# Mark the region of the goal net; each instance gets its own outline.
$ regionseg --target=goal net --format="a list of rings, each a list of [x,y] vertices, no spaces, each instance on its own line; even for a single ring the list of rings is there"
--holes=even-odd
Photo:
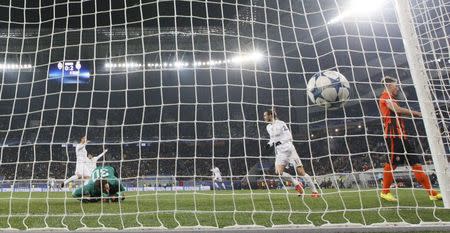
[[[352,225],[361,227],[396,224],[415,227],[431,224],[448,224],[450,213],[441,201],[432,201],[423,186],[428,180],[433,190],[440,191],[438,177],[446,177],[433,162],[440,158],[439,167],[448,167],[447,157],[450,152],[449,120],[450,106],[449,55],[450,3],[445,0],[415,0],[407,2],[410,9],[396,11],[396,1],[330,0],[301,1],[297,0],[190,1],[104,0],[59,1],[3,1],[0,5],[0,229],[61,228],[65,229],[96,228],[102,229],[232,227],[314,227]],[[389,163],[390,139],[385,137],[378,98],[386,87],[382,82],[384,76],[396,77],[399,90],[398,105],[408,110],[420,111],[425,105],[433,108],[422,117],[403,115],[411,157],[420,158],[425,178],[419,178],[412,164],[400,164],[393,172],[394,179],[389,189],[397,201],[390,202],[382,198],[385,164]],[[119,183],[125,187],[125,199],[117,202],[82,202],[73,197],[73,191],[82,187],[87,180],[78,179],[61,186],[63,181],[76,173],[76,144],[87,135],[86,153],[96,156],[109,149],[96,166],[111,166],[116,170]],[[264,112],[273,109],[293,134],[293,142],[306,171],[314,181],[321,196],[313,198],[310,187],[305,184],[303,195],[298,196],[291,182],[282,181],[275,173],[275,152],[266,148],[269,138],[263,116]],[[318,71],[336,70],[350,81],[350,98],[344,107],[332,110],[313,105],[307,96],[307,81]],[[420,52],[412,57],[422,58],[427,84],[425,89],[414,81],[398,15],[409,13]],[[429,127],[426,120],[439,129],[439,138],[427,134]],[[305,183],[292,166],[286,166],[285,171]],[[431,102],[421,102],[419,92],[431,94]]]
[[[450,151],[449,132],[449,108],[448,99],[450,96],[448,88],[450,80],[449,75],[450,60],[449,51],[450,43],[448,39],[450,17],[449,13],[450,9],[450,4],[437,1],[417,1],[412,6],[416,30],[421,47],[422,55],[427,74],[429,78],[429,84],[435,107],[437,120],[440,128],[444,145],[447,155]]]

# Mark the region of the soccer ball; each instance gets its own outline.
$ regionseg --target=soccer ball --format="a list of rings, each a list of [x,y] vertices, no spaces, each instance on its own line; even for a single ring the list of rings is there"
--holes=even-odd
[[[323,71],[317,73],[312,76],[308,82],[307,87],[307,93],[311,101],[315,104],[324,107],[328,109],[334,109],[338,108],[343,107],[349,98],[350,90],[350,86],[348,81],[343,75],[338,72],[334,71]]]

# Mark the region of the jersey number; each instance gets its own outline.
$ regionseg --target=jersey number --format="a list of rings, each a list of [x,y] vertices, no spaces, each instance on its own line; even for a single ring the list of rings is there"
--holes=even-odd
[[[109,175],[109,174],[108,170],[104,169],[98,169],[100,170],[95,170],[92,175],[92,180],[94,181],[101,177],[101,178],[108,177]]]

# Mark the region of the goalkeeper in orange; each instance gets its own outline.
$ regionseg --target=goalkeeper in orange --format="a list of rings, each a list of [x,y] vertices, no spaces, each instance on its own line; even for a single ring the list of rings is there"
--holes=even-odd
[[[429,195],[429,199],[433,201],[442,200],[441,194],[432,189],[429,177],[424,171],[421,164],[422,160],[421,156],[414,154],[414,150],[408,141],[403,117],[408,117],[410,116],[421,117],[422,113],[398,106],[397,100],[398,88],[396,78],[385,76],[382,81],[386,89],[381,94],[379,100],[379,105],[384,128],[384,136],[388,144],[389,154],[389,159],[384,168],[382,190],[380,197],[385,200],[393,202],[398,201],[390,191],[390,187],[394,180],[393,173],[397,166],[403,164],[411,167],[416,179],[423,187]]]

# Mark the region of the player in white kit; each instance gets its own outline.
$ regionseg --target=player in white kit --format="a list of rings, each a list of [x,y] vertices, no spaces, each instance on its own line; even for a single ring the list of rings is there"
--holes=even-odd
[[[213,180],[214,184],[217,189],[220,189],[219,184],[220,183],[223,189],[226,190],[225,184],[223,183],[221,173],[218,167],[214,167],[209,171],[213,172]]]
[[[86,146],[89,141],[88,141],[86,136],[83,136],[80,140],[79,144],[76,145],[76,159],[77,157],[75,174],[66,180],[61,184],[61,187],[63,187],[69,183],[75,180],[80,179],[84,179],[86,180],[90,178],[90,173],[87,166],[85,166],[88,159],[87,154]]]
[[[93,174],[91,173],[96,169],[97,165],[97,161],[103,156],[105,155],[108,150],[106,148],[102,153],[97,156],[94,157],[92,154],[88,154],[87,159],[85,163],[85,168],[88,170],[89,174]]]
[[[49,177],[48,182],[48,190],[51,191],[55,191],[56,189],[56,180],[55,178]]]
[[[268,148],[275,147],[276,160],[275,161],[275,171],[277,175],[279,175],[281,180],[291,181],[299,195],[303,195],[303,189],[302,184],[295,178],[291,176],[291,174],[284,172],[285,167],[290,164],[293,164],[295,167],[298,175],[302,177],[311,189],[312,191],[311,197],[316,198],[320,196],[312,179],[305,171],[302,163],[292,142],[292,135],[290,131],[285,122],[278,119],[275,112],[271,110],[267,110],[269,111],[264,112],[264,121],[269,124],[266,127],[268,133],[270,137],[270,140],[267,145]]]

